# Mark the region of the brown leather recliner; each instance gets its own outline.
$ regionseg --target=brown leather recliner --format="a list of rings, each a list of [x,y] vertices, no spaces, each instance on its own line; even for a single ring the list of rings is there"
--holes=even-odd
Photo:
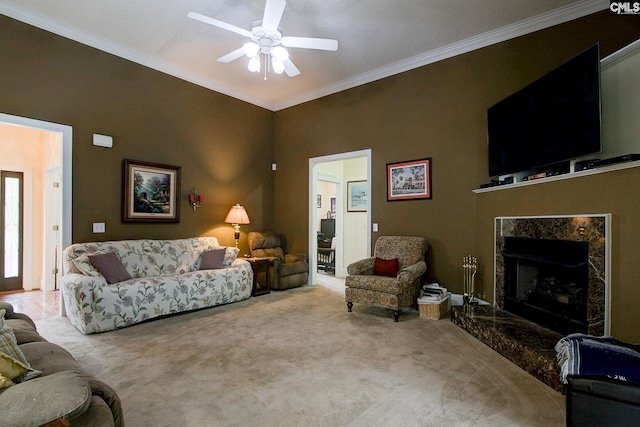
[[[248,232],[248,239],[249,249],[252,257],[263,258],[269,258],[270,262],[269,273],[269,281],[270,289],[275,290],[284,290],[305,285],[307,284],[309,267],[308,260],[308,254],[286,254],[286,242],[284,238],[281,234],[271,231],[263,231],[261,232]]]

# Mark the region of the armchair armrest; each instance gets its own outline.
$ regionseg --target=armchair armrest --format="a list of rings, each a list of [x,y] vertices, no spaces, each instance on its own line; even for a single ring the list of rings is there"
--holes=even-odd
[[[253,258],[263,259],[267,259],[269,262],[270,266],[274,266],[272,267],[276,269],[276,271],[279,267],[280,263],[280,258],[276,257],[255,257]]]
[[[308,263],[308,254],[297,253],[295,254],[285,254],[285,263],[301,262]]]
[[[85,412],[89,406],[92,394],[88,382],[79,372],[69,371],[62,371],[47,376],[34,379],[10,387],[0,392],[0,411],[3,425],[43,425],[59,419],[72,419]]]
[[[352,263],[347,267],[347,271],[349,275],[373,275],[374,271],[375,257],[371,257],[362,260],[356,261]]]
[[[397,276],[399,284],[404,284],[409,285],[426,272],[427,267],[425,261],[419,261],[418,263],[408,266],[399,271]]]

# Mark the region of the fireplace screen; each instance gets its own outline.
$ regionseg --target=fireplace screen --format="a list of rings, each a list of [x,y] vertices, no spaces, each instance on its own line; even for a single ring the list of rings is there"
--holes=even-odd
[[[508,311],[563,334],[578,332],[587,333],[588,269],[589,246],[587,242],[506,237],[504,254],[505,270],[505,295],[504,308]]]

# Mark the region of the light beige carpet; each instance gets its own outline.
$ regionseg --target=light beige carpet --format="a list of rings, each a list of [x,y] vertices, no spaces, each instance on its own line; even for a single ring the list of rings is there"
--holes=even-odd
[[[270,294],[225,306],[184,314],[97,335],[83,336],[63,318],[38,322],[38,328],[44,337],[65,347],[91,372],[115,388],[123,402],[126,423],[129,427],[154,426],[473,426],[563,426],[565,418],[564,398],[446,320],[435,321],[419,318],[416,310],[405,310],[396,324],[389,311],[355,304],[353,313],[347,313],[343,295],[319,285]]]

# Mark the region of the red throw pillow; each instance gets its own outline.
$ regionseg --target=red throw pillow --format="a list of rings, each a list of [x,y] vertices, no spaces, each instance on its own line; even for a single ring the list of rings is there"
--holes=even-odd
[[[394,259],[388,260],[376,257],[374,265],[374,275],[396,277],[398,273],[399,269],[399,259]]]

